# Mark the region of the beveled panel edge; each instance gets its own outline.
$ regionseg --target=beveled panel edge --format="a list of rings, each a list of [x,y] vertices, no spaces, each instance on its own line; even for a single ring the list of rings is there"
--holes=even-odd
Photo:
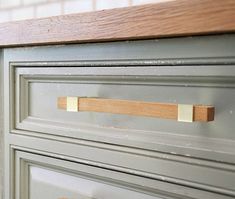
[[[113,145],[132,148],[137,148],[146,152],[151,151],[164,153],[173,155],[198,159],[202,159],[210,161],[222,162],[230,164],[235,164],[234,156],[235,158],[234,149],[235,142],[230,140],[210,139],[204,139],[202,143],[200,138],[185,135],[183,136],[167,135],[163,132],[158,132],[158,136],[152,132],[148,131],[128,130],[128,133],[132,135],[133,139],[131,141],[127,140],[122,135],[122,130],[113,130],[117,135],[113,137],[108,133],[110,129],[97,129],[96,127],[86,126],[80,127],[80,131],[76,127],[72,128],[66,128],[67,125],[61,123],[57,123],[47,120],[43,122],[43,120],[38,118],[28,117],[21,123],[17,123],[16,129],[11,130],[11,134],[20,134],[28,136],[39,137],[47,139],[53,139],[71,143],[85,143],[91,146],[95,146],[96,144],[91,137],[94,137],[94,132],[100,132],[95,134],[96,140],[97,143],[104,143],[108,148],[111,147],[110,142]],[[143,141],[141,138],[141,134],[144,135],[149,134],[155,137],[155,141],[153,143],[153,139]],[[83,132],[78,136],[69,135],[64,136],[65,130],[67,133],[68,129],[72,133]],[[52,133],[55,127],[57,127],[57,135],[53,135]],[[215,147],[205,148],[205,142]],[[186,144],[188,143],[197,143],[193,147]],[[43,131],[39,130],[38,126],[43,127]],[[222,148],[224,150],[215,150],[218,148]],[[175,144],[174,141],[177,141],[178,144]],[[58,126],[62,126],[61,128]],[[64,138],[68,138],[68,140]]]
[[[215,62],[211,62],[207,60],[201,64],[196,64],[198,59],[200,63],[200,57],[191,62],[193,65],[184,64],[183,59],[178,59],[172,62],[169,59],[166,63],[163,61],[164,65],[158,64],[153,61],[152,65],[148,63],[144,64],[140,61],[135,63],[135,60],[130,61],[125,61],[121,62],[117,61],[110,62],[106,61],[92,61],[86,62],[80,61],[69,63],[71,62],[60,62],[62,61],[54,62],[11,62],[10,65],[11,70],[17,70],[20,75],[24,75],[25,78],[32,73],[32,70],[39,76],[51,73],[55,76],[64,76],[65,72],[69,77],[78,76],[87,76],[95,74],[98,77],[111,75],[109,76],[140,76],[138,77],[146,76],[149,78],[156,76],[159,78],[178,77],[180,81],[180,77],[189,78],[194,77],[207,79],[217,78],[217,81],[226,76],[226,81],[231,81],[230,77],[235,77],[235,63],[233,59],[228,58],[219,59]],[[139,63],[143,65],[132,65],[133,61],[135,64]],[[60,68],[60,72],[58,72],[57,68]],[[66,71],[69,67],[70,72]],[[48,70],[44,71],[45,67]],[[113,63],[117,64],[111,65]]]
[[[180,58],[170,58],[172,59],[167,58],[161,59],[163,58],[155,59],[143,59],[138,60],[134,59],[118,60],[107,60],[103,61],[99,60],[92,60],[68,61],[52,61],[44,62],[38,61],[34,62],[24,61],[11,62],[10,65],[19,67],[32,66],[37,67],[35,66],[44,67],[51,67],[76,66],[80,66],[107,67],[112,66],[116,67],[121,66],[186,66],[213,65],[235,65],[235,57],[208,57],[186,58],[182,57]]]
[[[95,142],[91,140],[79,139],[75,139],[71,137],[64,137],[51,134],[49,135],[43,134],[43,133],[40,135],[36,132],[32,130],[28,129],[16,129],[12,131],[12,134],[21,135],[51,140],[60,141],[66,143],[82,145],[92,147],[102,148],[104,149],[117,151],[127,153],[131,153],[145,156],[163,159],[175,161],[185,163],[189,163],[193,165],[201,165],[203,166],[217,168],[217,169],[234,170],[234,166],[235,164],[234,162],[230,162],[216,161],[207,159],[199,158],[188,155],[178,154],[175,152],[170,152],[168,153],[161,150],[152,150],[129,146],[125,146],[116,144],[109,145],[104,142]]]

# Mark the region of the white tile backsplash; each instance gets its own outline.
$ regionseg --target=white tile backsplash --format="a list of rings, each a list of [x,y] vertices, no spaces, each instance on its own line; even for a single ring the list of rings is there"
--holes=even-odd
[[[12,12],[12,20],[16,21],[17,20],[22,20],[34,18],[34,7],[30,6],[32,7],[25,7],[18,9],[13,9]]]
[[[160,3],[170,1],[174,1],[172,0],[132,0],[132,5],[139,5],[143,4],[156,3]]]
[[[0,0],[0,8],[6,8],[18,6],[21,4],[21,0]]]
[[[96,10],[109,9],[113,8],[126,7],[130,5],[130,1],[128,0],[96,0]]]
[[[54,16],[61,15],[62,13],[62,8],[61,3],[57,2],[53,3],[45,4],[38,6],[37,5],[36,12],[36,17],[38,18],[45,17]]]
[[[20,20],[33,18],[37,18],[55,16],[63,14],[79,13],[92,11],[99,10],[117,8],[124,7],[133,5],[137,5],[151,3],[159,3],[173,0],[0,0],[0,23],[10,21]]]
[[[93,11],[93,0],[72,0],[68,1],[65,1],[64,4],[64,14],[77,13],[92,11]]]
[[[21,0],[23,1],[23,5],[31,5],[35,4],[44,3],[48,1],[46,0]]]
[[[10,16],[10,12],[6,11],[0,11],[0,23],[7,22],[11,20]]]

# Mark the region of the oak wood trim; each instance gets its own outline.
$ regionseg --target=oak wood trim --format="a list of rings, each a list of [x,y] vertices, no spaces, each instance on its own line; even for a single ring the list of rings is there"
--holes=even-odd
[[[127,40],[138,39],[146,39],[164,37],[195,35],[235,32],[235,0],[176,0],[174,1],[152,4],[107,10],[78,14],[67,15],[54,17],[30,20],[0,24],[0,46],[5,47],[14,46],[37,45],[57,44],[90,42],[107,41]]]
[[[150,102],[134,101],[114,99],[90,98],[85,98],[81,97],[80,99],[78,96],[78,109],[77,111],[100,112],[106,113],[121,114],[133,115],[138,116],[155,117],[165,119],[169,119],[178,120],[178,104],[162,103]],[[214,121],[214,106],[197,105],[193,105],[193,121],[198,121],[203,122]],[[67,97],[59,97],[57,100],[57,107],[60,109],[67,110]]]

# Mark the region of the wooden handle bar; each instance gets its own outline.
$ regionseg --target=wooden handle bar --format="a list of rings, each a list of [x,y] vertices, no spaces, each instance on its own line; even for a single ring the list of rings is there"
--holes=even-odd
[[[199,105],[172,104],[168,103],[146,102],[138,101],[134,101],[114,99],[93,98],[85,97],[59,97],[57,100],[57,105],[59,109],[63,109],[69,111],[73,111],[77,112],[77,111],[100,112],[118,114],[123,114],[139,116],[155,117],[160,118],[166,119],[170,119],[187,122],[191,122],[195,121],[206,122],[214,120],[214,113],[215,109],[213,106]]]

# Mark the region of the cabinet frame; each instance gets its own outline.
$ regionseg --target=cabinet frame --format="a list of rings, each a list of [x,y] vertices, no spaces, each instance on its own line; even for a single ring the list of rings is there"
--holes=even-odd
[[[64,159],[71,158],[69,161],[86,157],[90,161],[89,164],[98,164],[96,159],[91,160],[93,157],[86,154],[77,154],[76,151],[81,147],[85,150],[90,147],[101,150],[109,151],[116,151],[136,153],[135,148],[116,147],[112,147],[99,143],[79,141],[74,139],[51,136],[37,136],[36,132],[30,131],[18,130],[14,128],[14,95],[13,91],[14,83],[14,67],[45,67],[54,66],[58,67],[67,66],[82,66],[92,67],[103,64],[104,68],[113,65],[119,66],[125,64],[133,67],[140,64],[142,68],[159,66],[160,71],[170,71],[176,75],[179,68],[186,70],[186,73],[191,72],[195,75],[200,74],[200,67],[206,66],[206,71],[205,78],[218,74],[215,69],[222,69],[220,72],[228,81],[230,76],[234,77],[235,54],[234,56],[235,35],[219,35],[217,36],[211,36],[201,37],[153,40],[125,42],[117,42],[90,44],[59,46],[48,46],[32,48],[14,48],[4,49],[2,53],[2,57],[4,68],[4,128],[5,158],[5,167],[4,171],[5,179],[5,199],[14,199],[15,189],[15,179],[16,151],[25,151],[32,153]],[[208,192],[208,187],[198,190],[193,189],[191,185],[185,186],[181,186],[177,183],[171,183],[173,189],[169,189],[169,183],[159,180],[154,180],[155,186],[159,187],[158,193],[164,192],[164,194],[182,198],[201,198],[207,196],[207,198],[228,198],[231,193],[224,190],[216,190],[224,195],[219,195],[214,192]],[[203,160],[199,158],[183,157],[173,154],[166,160],[173,161],[181,161],[192,166],[196,162],[203,162],[202,166],[207,166],[212,169],[218,164],[225,170],[234,170],[235,163],[233,149],[235,148],[230,147],[231,153],[225,153],[219,156],[219,164],[217,161]],[[147,150],[142,150],[137,152],[147,157],[151,155],[151,151]],[[163,157],[167,151],[153,153],[160,159],[164,159]],[[140,174],[144,178],[152,179],[152,175],[148,177],[148,170]],[[108,170],[113,169],[104,161],[102,167]],[[127,171],[135,176],[140,176],[132,168]],[[64,152],[62,146],[69,146],[70,151]],[[139,68],[139,73],[145,71]],[[214,157],[218,158],[216,152]],[[185,152],[185,147],[181,149]],[[229,84],[224,84],[225,87]],[[191,69],[195,67],[194,71]]]

